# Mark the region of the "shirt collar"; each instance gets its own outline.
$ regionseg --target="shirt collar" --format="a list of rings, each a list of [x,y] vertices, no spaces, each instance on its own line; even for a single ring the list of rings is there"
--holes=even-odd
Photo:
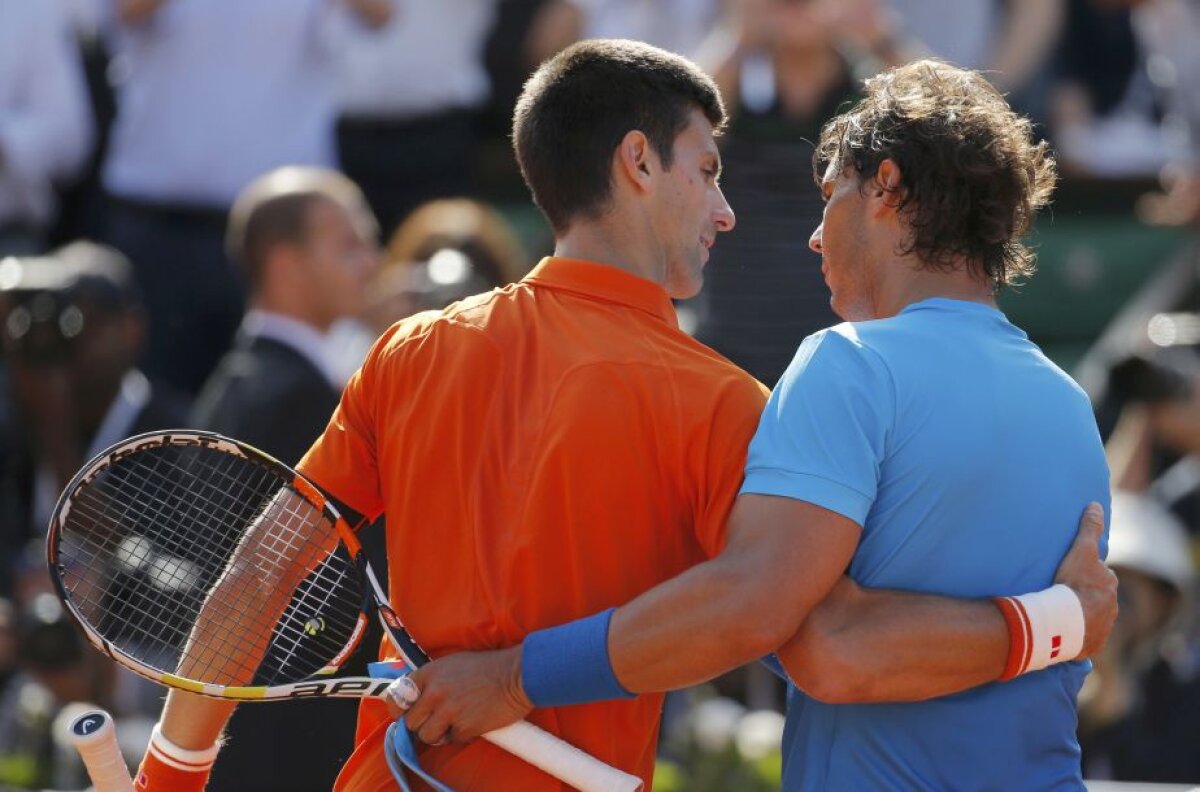
[[[525,282],[548,288],[570,292],[595,299],[629,306],[650,314],[666,322],[673,327],[678,327],[678,317],[669,296],[660,285],[614,266],[581,260],[547,256],[524,278]]]
[[[250,309],[244,317],[241,326],[241,332],[248,336],[270,339],[291,348],[314,365],[330,383],[340,388],[336,373],[326,354],[327,336],[313,326],[289,316],[259,309]]]

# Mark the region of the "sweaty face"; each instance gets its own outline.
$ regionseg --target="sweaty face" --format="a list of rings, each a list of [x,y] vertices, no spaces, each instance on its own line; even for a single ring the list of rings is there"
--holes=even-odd
[[[690,112],[688,125],[677,137],[674,143],[672,166],[662,174],[662,188],[659,193],[656,228],[662,244],[665,267],[664,287],[671,297],[681,299],[695,296],[704,284],[702,271],[718,233],[732,230],[735,222],[734,215],[718,184],[721,166],[712,126],[700,110],[695,109]]]
[[[309,208],[306,239],[304,247],[305,274],[310,287],[309,296],[313,301],[314,315],[322,319],[325,326],[340,318],[359,314],[364,307],[366,282],[378,265],[378,251],[374,236],[374,224],[364,209],[354,211],[331,200],[319,200]]]
[[[825,202],[822,221],[810,238],[810,248],[822,256],[822,272],[831,292],[830,304],[836,314],[846,321],[861,321],[874,318],[874,303],[865,231],[865,204],[857,174],[851,167],[837,171],[832,163],[824,175],[821,187]]]

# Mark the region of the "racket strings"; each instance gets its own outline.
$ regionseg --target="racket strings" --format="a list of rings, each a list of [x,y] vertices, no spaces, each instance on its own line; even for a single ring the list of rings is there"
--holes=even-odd
[[[81,616],[108,642],[142,664],[211,684],[275,684],[300,680],[323,668],[345,646],[357,624],[362,598],[352,562],[338,542],[335,528],[322,512],[289,490],[290,482],[270,467],[215,449],[167,446],[135,452],[81,487],[60,530],[60,562],[68,595]],[[299,580],[288,580],[288,591],[268,590],[268,582],[287,580],[296,558],[310,571]],[[202,610],[205,614],[202,645],[189,645]],[[182,675],[181,658],[189,668]]]

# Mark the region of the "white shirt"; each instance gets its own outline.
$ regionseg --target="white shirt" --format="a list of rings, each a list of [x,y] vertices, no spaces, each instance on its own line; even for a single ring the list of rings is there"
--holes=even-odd
[[[486,39],[494,21],[496,0],[404,0],[396,3],[390,23],[378,32],[345,27],[347,41],[338,48],[338,89],[341,112],[351,116],[401,118],[422,116],[454,109],[478,107],[489,97],[490,85],[483,61]]]
[[[1171,155],[1190,162],[1193,167],[1200,167],[1200,0],[1155,0],[1138,6],[1132,11],[1134,29],[1147,60],[1148,77],[1167,97],[1164,126]]]
[[[334,67],[330,45],[338,26],[353,24],[343,3],[333,0],[167,0],[149,21],[137,26],[113,25],[114,62],[110,70],[116,81],[118,111],[103,179],[106,189],[119,196],[152,201],[199,204],[226,209],[246,184],[266,171],[288,164],[331,166],[335,161],[333,126],[335,118]]]
[[[92,129],[89,101],[76,41],[68,19],[59,4],[42,0],[0,0],[0,223],[21,222],[41,227],[50,222],[55,208],[53,182],[75,176],[90,152]]]
[[[284,314],[252,308],[244,316],[240,332],[249,336],[270,339],[289,347],[311,362],[335,388],[340,390],[346,382],[340,378],[337,369],[330,360],[327,353],[329,347],[327,336],[314,326]]]
[[[583,38],[627,38],[642,41],[685,56],[693,55],[706,38],[718,16],[719,8],[717,0],[568,0],[584,13]]]
[[[886,5],[890,7],[899,24],[901,33],[913,36],[926,46],[932,54],[960,67],[976,69],[989,67],[993,53],[993,40],[998,39],[1002,32],[998,26],[1001,22],[999,3],[994,0],[887,0]]]

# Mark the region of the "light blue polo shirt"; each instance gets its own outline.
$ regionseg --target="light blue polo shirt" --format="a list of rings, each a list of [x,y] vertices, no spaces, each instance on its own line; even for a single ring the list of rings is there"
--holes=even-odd
[[[769,400],[750,450],[743,492],[793,497],[836,511],[863,525],[863,533],[848,573],[861,585],[975,598],[1026,593],[1047,587],[1073,538],[1087,501],[1109,504],[1109,473],[1089,400],[1081,389],[997,310],[981,304],[938,298],[917,302],[890,319],[838,325],[807,338]],[[829,706],[791,689],[784,748],[784,790],[1083,790],[1076,730],[1076,697],[1089,665],[1066,663],[1013,680],[922,703]]]

